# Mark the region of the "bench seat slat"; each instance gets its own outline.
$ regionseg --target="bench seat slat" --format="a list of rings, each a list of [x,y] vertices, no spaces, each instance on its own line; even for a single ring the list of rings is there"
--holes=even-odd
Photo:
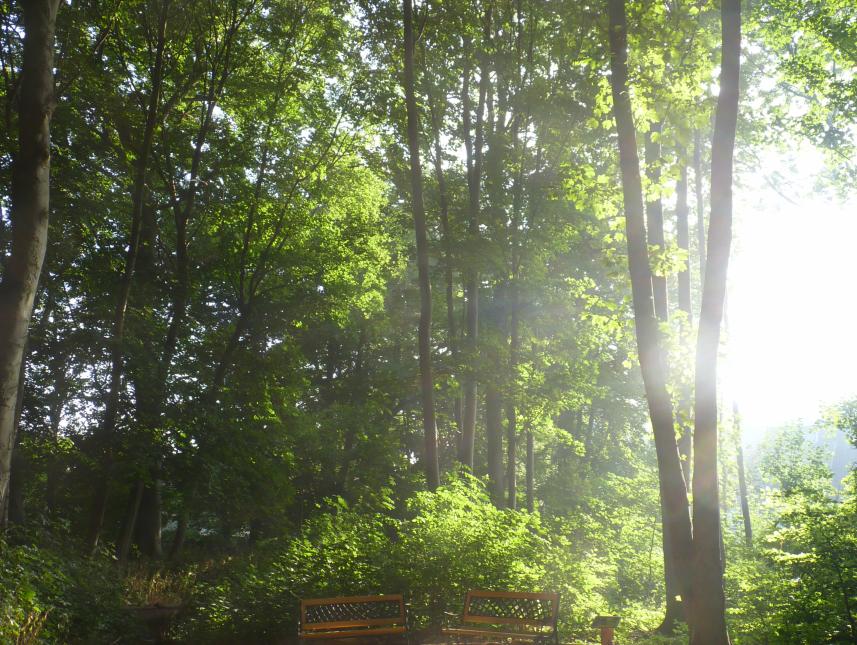
[[[348,638],[359,638],[365,636],[374,636],[403,634],[406,632],[406,628],[402,626],[397,627],[358,629],[351,629],[339,631],[325,631],[305,632],[301,634],[301,638],[308,639],[325,639]]]
[[[358,618],[347,620],[311,623],[303,625],[303,631],[331,630],[354,627],[383,626],[400,624],[404,621],[402,617],[397,616],[388,618],[380,618],[362,619]]]
[[[537,640],[552,637],[552,632],[533,632],[511,631],[504,631],[486,630],[463,628],[446,628],[442,630],[442,634],[446,636],[479,636]]]

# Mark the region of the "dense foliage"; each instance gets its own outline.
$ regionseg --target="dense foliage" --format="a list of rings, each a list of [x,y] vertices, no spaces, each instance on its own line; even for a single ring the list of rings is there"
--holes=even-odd
[[[6,532],[0,541],[0,640],[31,642],[132,642],[147,638],[139,607],[181,605],[170,634],[185,642],[273,642],[294,636],[300,597],[404,591],[415,627],[435,630],[473,588],[559,591],[563,640],[594,638],[589,622],[598,612],[622,615],[621,636],[652,643],[686,639],[683,626],[661,625],[667,591],[658,468],[639,370],[611,89],[606,2],[427,0],[416,5],[415,79],[431,294],[420,303],[403,80],[402,5],[384,0],[86,0],[60,3],[56,25],[55,108],[51,121],[51,192],[47,255],[35,299],[18,404]],[[722,414],[720,477],[729,625],[736,644],[857,642],[857,492],[851,479],[838,491],[803,429],[776,432],[743,463],[742,438],[732,416]],[[628,1],[629,73],[647,208],[663,219],[649,221],[651,274],[664,285],[665,316],[659,316],[678,430],[692,428],[693,349],[705,254],[708,167],[720,48],[719,3]],[[849,1],[765,2],[749,7],[738,159],[753,159],[763,145],[805,137],[830,152],[829,178],[845,189],[853,171],[855,9]],[[0,104],[0,255],[4,272],[13,247],[11,178],[20,153],[18,109],[26,32],[20,1],[0,0]],[[418,317],[428,303],[433,309],[429,340],[441,486],[433,490],[427,472],[420,388]],[[853,401],[822,422],[857,436]],[[749,502],[754,536],[745,534],[741,501]]]

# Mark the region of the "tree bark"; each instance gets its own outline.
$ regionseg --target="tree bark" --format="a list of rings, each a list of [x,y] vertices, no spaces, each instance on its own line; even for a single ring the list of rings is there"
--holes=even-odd
[[[18,148],[13,159],[10,214],[12,233],[11,252],[6,263],[0,283],[0,411],[0,529],[7,524],[10,472],[16,432],[15,413],[19,390],[23,386],[20,376],[36,292],[46,250],[49,220],[50,172],[50,126],[54,105],[54,32],[59,0],[33,0],[23,4],[24,43],[19,92]]]
[[[533,513],[535,504],[534,489],[534,469],[535,465],[534,448],[534,438],[531,428],[527,427],[526,432],[526,484],[527,510]]]
[[[737,403],[733,403],[733,419],[735,426],[737,438],[737,464],[739,484],[739,494],[744,528],[745,542],[748,547],[752,547],[752,526],[750,514],[746,481],[744,461],[743,446],[741,431],[739,409]]]
[[[716,371],[732,233],[732,198],[733,160],[738,111],[741,38],[741,0],[723,0],[721,4],[721,28],[722,40],[720,86],[712,147],[711,182],[711,209],[708,237],[707,259],[702,298],[697,347],[695,403],[693,502],[694,532],[694,588],[690,597],[691,645],[726,645],[730,643],[725,620],[725,601],[721,558],[719,496],[717,481],[717,406]]]
[[[471,141],[470,67],[467,62],[469,39],[465,40],[465,61],[462,88],[463,134],[466,155],[468,194],[468,241],[474,246],[480,235],[479,230],[484,134],[483,114],[486,100],[488,81],[485,56],[481,56],[479,92],[474,129],[474,137]],[[476,358],[478,338],[479,278],[478,270],[471,254],[465,280],[466,314],[466,354],[470,364],[463,380],[464,400],[462,435],[458,460],[472,469],[474,453],[477,405],[477,380],[474,363]]]
[[[660,192],[661,172],[661,147],[658,140],[662,127],[660,123],[653,123],[646,136],[645,145],[645,155],[646,175],[651,188]],[[646,201],[646,222],[648,238],[648,243],[657,247],[660,252],[664,252],[665,242],[662,200],[659,193]],[[653,275],[651,279],[655,313],[659,321],[668,321],[668,305],[667,282],[666,276]]]
[[[699,266],[700,286],[704,280],[706,258],[706,241],[705,224],[704,203],[702,173],[702,141],[699,130],[694,131],[694,144],[693,161],[695,188],[696,209],[697,215],[697,240],[699,259]]]
[[[138,510],[138,514],[134,531],[134,540],[143,555],[152,558],[161,558],[163,554],[161,537],[162,533],[162,505],[161,501],[162,489],[162,482],[157,478],[143,486],[142,496]]]
[[[416,242],[419,287],[420,293],[419,352],[420,378],[422,401],[424,444],[423,460],[428,487],[433,491],[439,484],[439,471],[437,449],[437,435],[434,406],[431,348],[431,323],[432,309],[425,210],[424,209],[419,140],[419,119],[414,88],[414,58],[415,44],[413,22],[413,8],[411,0],[404,0],[404,87],[406,99],[408,145],[410,160],[412,205]]]
[[[510,396],[506,401],[507,433],[507,462],[506,475],[507,497],[507,507],[515,511],[517,507],[517,423],[517,413],[514,401]]]
[[[677,240],[679,248],[685,251],[687,256],[678,275],[678,293],[679,309],[685,313],[686,321],[682,334],[683,342],[687,342],[687,332],[690,328],[693,321],[691,290],[689,234],[688,205],[688,190],[687,169],[686,165],[682,164],[676,188],[677,198]],[[691,481],[692,435],[690,425],[684,419],[680,423],[678,444],[685,479],[686,483]],[[682,391],[683,409],[688,410],[691,404],[692,394],[688,391]]]
[[[30,339],[28,338],[24,350],[19,372],[19,385],[16,401],[14,427],[15,431],[15,444],[13,451],[9,484],[8,523],[22,525],[25,521],[24,495],[23,494],[25,474],[25,461],[22,457],[18,448],[20,441],[20,422],[23,410],[24,389],[29,351]]]
[[[450,354],[455,362],[458,355],[458,333],[455,315],[454,283],[453,270],[454,261],[452,247],[453,241],[449,221],[449,203],[444,170],[440,137],[441,122],[440,116],[437,112],[433,98],[429,95],[429,105],[433,130],[434,164],[436,179],[438,186],[439,211],[444,259],[444,268],[447,326],[447,342]],[[462,430],[462,414],[461,397],[457,395],[454,399],[453,408],[453,414],[457,430],[460,438]]]
[[[504,504],[504,484],[503,480],[502,411],[503,404],[501,394],[496,384],[489,382],[486,387],[485,404],[487,451],[489,487],[492,500],[497,508],[502,508]]]
[[[659,485],[663,508],[663,524],[675,554],[675,561],[682,577],[681,588],[687,590],[689,583],[689,566],[692,549],[692,536],[687,494],[676,441],[672,404],[666,385],[666,373],[658,323],[653,305],[652,286],[644,221],[643,195],[637,144],[627,80],[627,31],[624,0],[609,0],[609,10],[611,65],[611,84],[617,128],[626,224],[626,231],[636,335],[641,369],[653,430],[659,470]]]
[[[128,506],[122,524],[119,537],[116,546],[116,556],[120,563],[124,564],[127,560],[136,526],[140,506],[144,489],[144,483],[142,479],[138,479],[133,486],[130,492]]]

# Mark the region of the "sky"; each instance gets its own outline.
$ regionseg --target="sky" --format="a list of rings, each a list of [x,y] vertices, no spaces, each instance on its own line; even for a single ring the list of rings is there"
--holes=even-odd
[[[857,395],[857,293],[857,199],[846,203],[834,195],[816,190],[817,176],[822,167],[821,155],[808,146],[790,155],[769,151],[755,167],[741,170],[735,190],[734,246],[729,275],[728,307],[729,327],[727,353],[721,369],[724,395],[738,401],[745,443],[756,443],[768,429],[800,418],[812,423],[823,407]]]

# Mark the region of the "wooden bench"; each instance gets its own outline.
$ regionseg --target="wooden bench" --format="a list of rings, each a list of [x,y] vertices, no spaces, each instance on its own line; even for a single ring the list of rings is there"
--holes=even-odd
[[[555,645],[559,645],[557,626],[559,595],[555,593],[532,593],[480,591],[469,591],[466,596],[460,625],[443,628],[442,633],[448,641],[457,642],[474,640],[496,642],[515,641],[527,641],[541,643],[552,641]]]
[[[358,596],[312,599],[301,600],[300,613],[299,640],[313,639],[366,638],[391,640],[395,637],[407,638],[407,629],[404,600],[401,594]]]

